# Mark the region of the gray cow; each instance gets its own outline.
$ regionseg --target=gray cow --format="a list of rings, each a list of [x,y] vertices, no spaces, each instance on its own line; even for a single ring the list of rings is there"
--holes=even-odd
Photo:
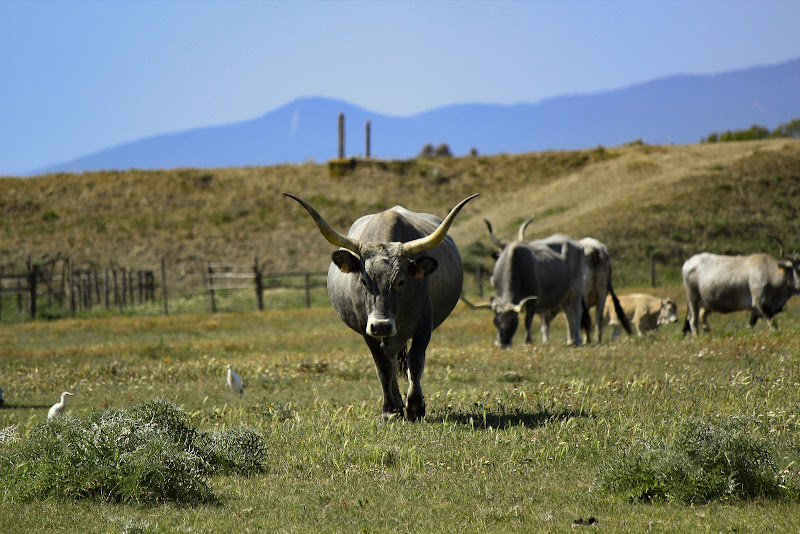
[[[619,323],[629,336],[632,332],[630,324],[622,310],[620,303],[614,291],[612,283],[612,268],[610,254],[605,244],[594,238],[584,237],[577,242],[584,249],[583,293],[586,309],[595,307],[596,334],[598,343],[602,343],[603,332],[605,325],[603,320],[607,296],[611,296],[611,303],[619,319]],[[556,234],[544,240],[545,243],[554,243],[558,244],[570,239],[562,234]],[[526,227],[535,218],[531,216],[519,227],[518,236],[519,241],[524,241]],[[590,320],[587,316],[581,325],[586,331],[587,343],[591,340]],[[554,311],[550,317],[542,317],[543,327],[547,328],[551,319],[558,311]],[[492,236],[491,225],[486,221]],[[492,237],[493,242],[497,243],[496,238]]]
[[[691,257],[683,264],[682,275],[688,303],[687,315],[683,333],[699,334],[701,323],[705,323],[705,317],[711,312],[726,313],[748,309],[751,314],[749,323],[752,327],[760,317],[769,321],[770,329],[775,327],[774,316],[781,311],[790,297],[800,292],[800,259],[796,256],[789,260],[780,260],[763,253],[741,256],[726,256],[704,252]]]
[[[542,340],[547,343],[549,335],[549,318],[559,311],[564,311],[567,319],[567,344],[581,345],[580,329],[584,315],[583,290],[583,248],[568,236],[557,234],[546,239],[528,242],[519,239],[508,244],[500,242],[493,234],[490,223],[486,221],[493,242],[503,249],[498,253],[491,281],[496,293],[488,304],[473,305],[465,300],[472,308],[491,308],[494,313],[494,323],[497,328],[496,345],[506,348],[511,347],[513,336],[519,324],[519,313],[525,310],[526,343],[532,342],[531,327],[534,313],[539,313],[542,320]],[[518,237],[522,236],[525,227],[521,227]]]
[[[345,324],[362,335],[372,354],[383,392],[383,418],[403,417],[404,404],[398,386],[398,369],[405,369],[409,382],[404,415],[411,421],[425,417],[425,405],[421,384],[426,349],[433,330],[445,320],[457,303],[462,288],[463,270],[459,251],[447,231],[462,207],[476,195],[463,199],[447,216],[444,221],[431,214],[412,212],[398,205],[384,212],[364,216],[355,221],[346,236],[335,231],[309,204],[297,197],[285,194],[301,204],[312,217],[323,235],[330,243],[341,248],[333,252],[328,274],[328,291],[333,308]],[[412,345],[407,349],[409,339]]]

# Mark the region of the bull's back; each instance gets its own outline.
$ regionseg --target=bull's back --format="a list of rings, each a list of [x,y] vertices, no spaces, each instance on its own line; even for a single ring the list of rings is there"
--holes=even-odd
[[[548,245],[531,242],[515,242],[508,245],[496,263],[493,281],[498,298],[513,305],[530,296],[537,296],[536,306],[537,310],[547,310],[560,306],[570,289],[570,278],[565,275],[565,260]]]
[[[693,298],[699,298],[703,307],[709,310],[725,313],[750,308],[752,304],[750,285],[750,271],[754,262],[759,262],[761,255],[741,256],[731,256],[702,253],[691,257],[684,265],[683,271],[684,283]]]

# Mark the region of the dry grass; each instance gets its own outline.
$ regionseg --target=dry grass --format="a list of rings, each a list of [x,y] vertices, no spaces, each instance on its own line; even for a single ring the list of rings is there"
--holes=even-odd
[[[336,227],[344,231],[359,216],[401,204],[409,208],[443,215],[461,199],[476,192],[482,195],[465,207],[450,231],[470,262],[471,245],[488,242],[483,218],[491,219],[500,235],[513,235],[518,224],[532,212],[538,215],[529,235],[544,235],[561,230],[579,237],[591,235],[607,243],[618,260],[617,271],[635,284],[645,281],[636,274],[649,254],[656,250],[670,268],[701,247],[736,248],[706,227],[743,226],[730,241],[739,240],[749,227],[753,238],[742,245],[775,251],[768,233],[789,237],[797,231],[795,200],[800,180],[800,141],[772,140],[752,142],[678,146],[633,145],[577,151],[420,160],[359,166],[350,176],[331,179],[324,164],[200,170],[139,171],[49,175],[26,179],[0,178],[0,266],[21,266],[29,256],[35,261],[58,254],[70,256],[75,264],[114,264],[134,268],[156,268],[162,256],[168,260],[170,282],[184,292],[196,291],[201,281],[197,274],[205,260],[250,263],[256,254],[268,273],[301,269],[325,270],[331,250],[300,207],[281,195],[288,191],[307,199]]]

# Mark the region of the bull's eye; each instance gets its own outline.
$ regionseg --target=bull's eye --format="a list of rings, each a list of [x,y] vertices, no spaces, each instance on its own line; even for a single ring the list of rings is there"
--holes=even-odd
[[[399,279],[401,280],[397,280],[395,284],[395,289],[398,290],[402,289],[405,283],[405,280],[403,279]]]
[[[366,275],[362,274],[361,278],[360,278],[362,286],[369,292],[371,287],[371,281]]]

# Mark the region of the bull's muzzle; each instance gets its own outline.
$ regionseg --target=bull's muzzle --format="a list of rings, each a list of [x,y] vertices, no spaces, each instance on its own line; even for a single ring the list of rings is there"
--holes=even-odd
[[[367,335],[374,337],[389,337],[394,335],[397,333],[395,321],[392,319],[379,319],[370,316],[368,319],[366,330]]]

